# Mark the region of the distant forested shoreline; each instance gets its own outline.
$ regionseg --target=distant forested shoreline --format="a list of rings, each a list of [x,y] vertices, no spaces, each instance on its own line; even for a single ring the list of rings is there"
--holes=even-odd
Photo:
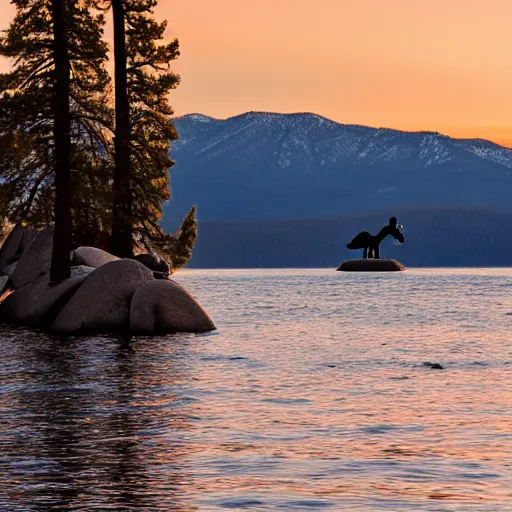
[[[336,267],[344,259],[360,257],[360,251],[349,251],[345,245],[358,231],[365,230],[376,233],[386,222],[390,215],[396,215],[405,228],[405,243],[399,247],[390,239],[384,241],[381,249],[382,257],[392,257],[411,267],[512,267],[512,212],[503,212],[466,208],[433,208],[429,209],[408,209],[397,211],[382,211],[365,215],[309,219],[246,221],[200,221],[200,233],[194,255],[187,268],[283,268]]]

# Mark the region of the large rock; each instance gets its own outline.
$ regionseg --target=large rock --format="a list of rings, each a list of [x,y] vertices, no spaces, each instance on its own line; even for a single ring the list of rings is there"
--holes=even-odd
[[[134,256],[134,259],[140,262],[153,271],[158,272],[164,275],[169,275],[170,269],[169,265],[161,259],[151,254],[145,253]]]
[[[154,280],[141,285],[136,291],[131,301],[130,314],[130,329],[135,332],[147,334],[186,332],[196,333],[214,330],[215,326],[204,310],[186,290],[172,280]]]
[[[57,284],[50,285],[49,275],[45,275],[18,289],[7,297],[0,305],[0,322],[31,327],[44,327],[50,325],[55,318],[87,277],[94,269],[90,267],[79,266],[71,269],[71,277]]]
[[[5,240],[0,249],[0,272],[2,272],[6,266],[8,266],[18,259],[18,255],[20,246],[23,236],[23,229],[21,225],[17,224],[11,231]]]
[[[400,263],[393,259],[356,259],[344,261],[337,271],[373,272],[394,271],[402,271],[406,268]]]
[[[12,276],[18,264],[18,261],[15,261],[15,262],[11,264],[3,269],[3,273],[9,277],[13,277]]]
[[[64,334],[74,334],[84,332],[112,332],[127,331],[129,327],[130,304],[136,289],[146,282],[153,279],[152,272],[139,262],[128,259],[123,259],[110,262],[103,265],[90,274],[76,293],[62,310],[51,326],[52,330]]]
[[[10,276],[5,276],[0,276],[0,294],[1,296],[8,287],[9,277]]]
[[[38,233],[23,253],[22,253],[17,266],[11,278],[14,288],[17,289],[29,283],[34,281],[43,275],[49,272],[51,262],[53,243],[53,228],[46,228]]]
[[[18,251],[18,255],[21,256],[21,255],[28,247],[37,235],[37,231],[34,230],[30,228],[23,228],[23,234]]]
[[[71,252],[72,265],[84,265],[97,268],[109,262],[119,260],[119,258],[103,250],[94,247],[82,246]]]

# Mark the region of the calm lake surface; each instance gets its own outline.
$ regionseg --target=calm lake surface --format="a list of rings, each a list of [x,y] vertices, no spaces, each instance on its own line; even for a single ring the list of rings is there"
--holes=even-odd
[[[195,295],[219,327],[217,332],[200,336],[183,335],[125,340],[113,337],[74,338],[66,340],[21,330],[0,329],[0,508],[1,512],[70,510],[205,511],[229,510],[440,511],[512,511],[512,269],[421,270],[382,274],[348,274],[327,270],[184,270],[175,278]],[[440,363],[445,370],[435,370],[423,363]]]

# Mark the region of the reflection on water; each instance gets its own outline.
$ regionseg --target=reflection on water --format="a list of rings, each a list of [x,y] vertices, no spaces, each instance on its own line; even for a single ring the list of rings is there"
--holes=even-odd
[[[187,340],[173,348],[163,339],[141,339],[133,346],[129,340],[106,338],[78,338],[68,341],[32,333],[11,331],[3,333],[0,396],[2,467],[0,504],[5,504],[5,510],[90,510],[118,510],[124,506],[150,510],[194,510],[194,507],[180,504],[185,482],[192,483],[184,457],[186,446],[183,439],[193,428],[177,391],[187,379],[186,346]],[[148,344],[150,356],[146,357]]]
[[[64,339],[12,329],[0,331],[0,511],[107,510],[263,510],[512,511],[512,272],[507,270],[410,271],[396,275],[342,274],[327,270],[295,271],[186,271],[177,279],[194,292],[220,328],[209,335],[127,339],[105,337]],[[441,363],[445,370],[432,370],[424,362]]]

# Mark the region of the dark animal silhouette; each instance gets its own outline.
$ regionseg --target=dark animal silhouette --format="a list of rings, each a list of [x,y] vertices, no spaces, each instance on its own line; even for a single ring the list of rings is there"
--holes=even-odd
[[[380,253],[379,246],[386,236],[391,235],[400,243],[404,243],[404,237],[400,230],[403,226],[397,226],[397,220],[395,217],[391,217],[388,225],[383,227],[377,235],[372,235],[368,232],[360,232],[347,246],[348,249],[363,249],[363,259],[371,258],[376,259],[380,259]]]

